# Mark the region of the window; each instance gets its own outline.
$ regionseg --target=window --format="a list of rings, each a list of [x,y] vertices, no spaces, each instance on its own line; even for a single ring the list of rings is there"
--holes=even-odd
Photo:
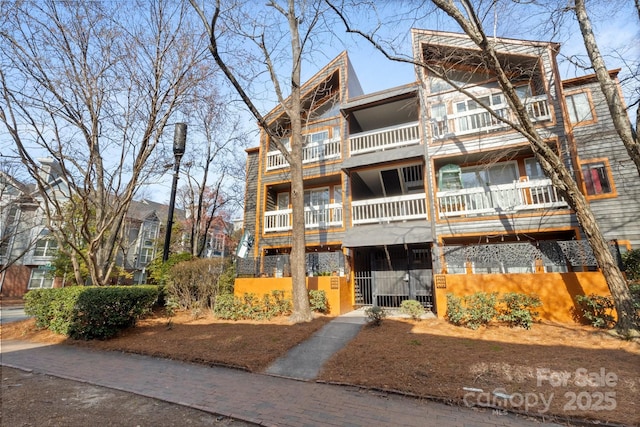
[[[444,103],[440,103],[431,105],[431,118],[433,134],[436,138],[444,135],[448,133],[447,121],[446,116],[446,107]]]
[[[305,222],[307,224],[318,224],[323,223],[329,220],[329,211],[326,207],[330,202],[329,187],[310,190],[306,190],[304,193],[304,198],[305,212]]]
[[[566,103],[571,123],[576,124],[582,122],[586,122],[594,120],[590,102],[587,93],[584,92],[566,96]]]
[[[145,265],[149,263],[153,258],[154,249],[152,248],[145,247],[141,249],[140,255],[138,261],[139,261],[139,265]]]
[[[540,165],[535,158],[528,158],[524,160],[526,174],[529,179],[545,179],[546,177]]]
[[[289,193],[287,192],[277,193],[277,210],[285,210],[289,208]]]
[[[523,100],[532,96],[531,89],[529,85],[522,85],[514,88],[519,99]]]
[[[56,241],[52,239],[48,238],[49,239],[41,239],[37,241],[34,251],[34,257],[51,257],[56,255],[58,246]]]
[[[319,144],[329,139],[329,134],[328,130],[324,130],[326,131],[317,132],[304,135],[304,140],[303,144],[305,145],[314,144]]]
[[[342,187],[339,185],[337,185],[333,187],[334,189],[334,203],[337,204],[342,204]]]
[[[588,196],[593,196],[613,193],[612,183],[610,182],[607,164],[604,161],[588,163],[582,165],[582,172]]]
[[[326,205],[330,203],[329,188],[320,188],[322,189],[305,190],[304,195],[304,203],[305,207],[318,206],[322,206]]]
[[[48,288],[53,288],[53,277],[50,277],[49,271],[43,270],[37,270],[33,269],[35,270],[31,270],[31,275],[28,286],[29,289]]]
[[[515,162],[506,162],[490,165],[484,165],[462,168],[462,176],[463,188],[471,188],[512,183],[518,179],[518,174]]]

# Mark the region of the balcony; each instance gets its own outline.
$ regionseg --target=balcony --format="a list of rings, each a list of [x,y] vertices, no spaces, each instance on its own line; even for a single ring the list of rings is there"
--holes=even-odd
[[[334,204],[336,203],[319,206],[313,206],[305,207],[305,229],[336,227],[341,227],[343,224],[343,209],[341,204]],[[280,210],[265,212],[264,219],[264,232],[280,232],[291,231],[292,227],[292,209],[284,209]]]
[[[568,208],[567,203],[559,196],[548,178],[528,181],[489,186],[437,192],[436,196],[438,201],[438,213],[440,218],[450,217],[473,216],[489,215],[507,212],[511,213],[526,210],[547,209]]]
[[[352,204],[352,221],[354,225],[365,224],[370,224],[384,222],[394,222],[420,219],[427,220],[426,201],[426,197],[425,193],[420,193],[400,196],[353,201]]]
[[[383,151],[387,149],[396,148],[410,145],[419,144],[420,140],[419,124],[417,121],[400,125],[393,126],[360,133],[352,134],[349,139],[350,145],[350,154],[355,155],[378,151]]]
[[[508,128],[507,124],[492,115],[484,109],[479,107],[472,110],[432,119],[432,129],[434,138],[439,138],[468,135],[470,134]],[[551,119],[546,95],[541,95],[524,99],[523,103],[530,117],[533,122],[543,121]],[[492,105],[492,110],[500,117],[514,122],[518,122],[507,104],[504,102]]]
[[[310,144],[303,147],[303,164],[324,161],[332,159],[336,159],[341,157],[341,139],[337,137],[334,138]],[[266,170],[269,171],[288,167],[289,165],[285,158],[279,150],[276,150],[267,152],[267,161]]]

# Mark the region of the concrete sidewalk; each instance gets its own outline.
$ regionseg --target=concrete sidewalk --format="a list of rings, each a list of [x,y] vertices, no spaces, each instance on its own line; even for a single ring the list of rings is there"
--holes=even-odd
[[[312,380],[316,379],[324,363],[335,353],[341,349],[358,334],[361,328],[366,322],[366,316],[363,309],[359,309],[338,317],[327,324],[310,338],[292,349],[266,369],[267,374],[302,380]]]
[[[273,376],[249,373],[232,369],[191,364],[137,355],[114,352],[102,352],[69,345],[47,345],[17,341],[2,341],[0,360],[2,365],[56,376],[142,395],[266,426],[467,426],[539,426],[543,424],[510,415],[499,415],[490,410],[477,410],[355,388],[299,381]]]

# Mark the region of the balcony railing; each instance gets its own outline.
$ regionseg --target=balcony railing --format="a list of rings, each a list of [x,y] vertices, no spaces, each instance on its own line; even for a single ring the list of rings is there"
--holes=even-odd
[[[341,204],[333,204],[305,207],[304,213],[305,219],[305,229],[317,228],[338,227],[343,225],[343,209]],[[264,232],[275,232],[290,231],[292,228],[292,209],[284,209],[280,210],[265,212],[264,219]]]
[[[316,162],[339,158],[341,157],[341,139],[337,137],[317,143],[309,144],[303,147],[303,164]],[[271,170],[288,167],[289,165],[285,158],[279,150],[276,150],[267,152],[267,164],[266,169]]]
[[[475,110],[449,115],[445,117],[435,118],[432,121],[432,129],[434,138],[441,138],[447,136],[458,136],[504,128],[508,126],[507,124],[493,116],[484,109],[475,109]],[[551,119],[546,95],[537,96],[524,99],[523,103],[532,121],[537,122]],[[492,110],[499,116],[514,122],[517,121],[512,112],[506,103],[492,105]]]
[[[438,208],[440,218],[448,217],[481,215],[494,214],[502,212],[514,212],[524,210],[563,208],[568,207],[567,203],[560,197],[548,178],[536,180],[498,185],[437,192]]]
[[[420,142],[419,122],[413,122],[400,125],[350,135],[350,154],[353,155],[361,154],[416,144]]]
[[[426,197],[425,193],[416,194],[356,201],[352,201],[352,220],[354,225],[363,224],[412,220],[417,219],[427,219],[426,202]]]

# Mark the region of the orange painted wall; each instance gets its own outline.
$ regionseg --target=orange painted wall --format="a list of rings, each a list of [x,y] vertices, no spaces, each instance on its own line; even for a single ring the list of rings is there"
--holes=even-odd
[[[329,314],[336,316],[353,310],[353,303],[351,293],[351,288],[345,277],[329,276],[307,277],[307,288],[310,290],[324,290],[327,296],[329,307]],[[284,278],[239,278],[235,279],[234,294],[240,297],[245,293],[253,293],[259,296],[271,293],[272,290],[281,290],[285,291],[285,297],[291,298],[292,292],[292,280],[289,276]]]
[[[600,295],[611,295],[601,272],[580,272],[576,273],[513,274],[484,274],[462,275],[435,275],[434,279],[436,284],[436,304],[438,316],[443,318],[446,313],[446,293],[452,293],[457,296],[469,295],[479,291],[504,293],[513,292],[539,295],[543,305],[539,309],[540,319],[566,323],[575,323],[572,316],[576,295],[588,295],[592,293]],[[446,288],[441,288],[444,281]]]

